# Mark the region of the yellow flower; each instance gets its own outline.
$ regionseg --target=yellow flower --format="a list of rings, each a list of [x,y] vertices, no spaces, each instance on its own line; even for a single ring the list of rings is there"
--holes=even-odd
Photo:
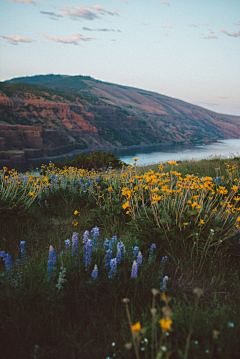
[[[76,215],[81,212],[78,212],[76,209],[74,212],[74,215]]]
[[[184,226],[188,225],[188,223],[183,223]]]
[[[205,223],[204,220],[200,219],[200,224],[204,224]]]
[[[131,330],[134,332],[139,332],[141,330],[141,326],[140,322],[137,322],[137,323],[131,326]]]
[[[135,157],[134,159],[133,157],[133,161],[135,161],[135,162],[139,159]]]
[[[72,224],[75,226],[79,225],[78,224],[78,222],[74,221],[72,221]]]
[[[31,196],[34,196],[34,192],[29,192],[30,197]]]
[[[122,205],[122,208],[125,209],[129,207],[131,207],[129,203],[129,201],[128,201]]]
[[[167,319],[163,318],[159,320],[159,322],[163,331],[166,332],[169,330],[173,330],[171,329],[171,325],[173,322],[171,319]]]

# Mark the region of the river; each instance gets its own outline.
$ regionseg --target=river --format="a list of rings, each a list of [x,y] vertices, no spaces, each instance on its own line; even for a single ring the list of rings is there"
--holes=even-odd
[[[133,156],[138,158],[137,165],[149,165],[166,161],[175,160],[173,161],[184,160],[188,160],[195,159],[197,160],[215,157],[215,156],[225,158],[236,157],[240,157],[240,139],[229,139],[227,140],[223,140],[209,144],[197,145],[175,145],[162,147],[158,150],[154,149],[143,150],[139,149],[129,151],[125,155],[123,152],[115,155],[120,157],[121,160],[128,164],[133,164]]]

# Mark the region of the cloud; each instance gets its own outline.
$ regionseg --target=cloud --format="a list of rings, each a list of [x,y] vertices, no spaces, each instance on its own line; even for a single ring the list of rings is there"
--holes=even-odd
[[[240,25],[240,21],[236,22],[232,23],[235,25]]]
[[[167,33],[163,34],[166,36],[170,36],[171,35]]]
[[[97,29],[93,29],[86,27],[81,28],[86,31],[93,31],[108,32],[122,32],[119,30],[109,29],[103,28],[104,29],[95,28]]]
[[[231,33],[230,33],[223,29],[222,29],[219,31],[225,33],[229,36],[234,37],[240,37],[240,31],[235,32]]]
[[[41,14],[48,15],[54,17],[62,17],[62,15],[58,15],[53,12],[40,11]]]
[[[6,1],[13,2],[21,3],[32,4],[38,4],[39,2],[40,1],[26,0],[8,0]]]
[[[171,29],[174,28],[170,25],[166,25],[164,26],[160,26],[163,28],[167,28]]]
[[[204,39],[217,39],[217,36],[213,34],[211,35],[207,35],[200,38]]]
[[[160,3],[165,5],[170,6],[170,3],[169,3],[165,1],[160,1]]]
[[[150,22],[146,23],[147,22],[141,22],[142,26],[143,25],[149,26],[150,24]]]
[[[194,24],[188,24],[189,27],[194,27],[199,28],[201,26]]]
[[[84,37],[80,34],[71,34],[72,38],[60,38],[44,34],[42,34],[42,36],[52,41],[57,42],[63,43],[66,44],[73,44],[78,45],[78,42],[81,41],[89,41],[94,40],[97,38],[85,37]]]
[[[34,39],[30,39],[27,37],[25,37],[23,38],[17,35],[13,35],[15,36],[1,36],[2,38],[7,39],[7,42],[14,45],[18,45],[19,42],[28,43],[32,43],[37,41]]]
[[[117,11],[112,10],[110,11],[99,5],[84,7],[82,6],[74,8],[70,5],[66,5],[60,10],[64,10],[59,14],[66,16],[73,20],[78,20],[76,19],[81,18],[89,20],[93,20],[99,18],[99,15],[106,15],[104,14],[113,15],[118,15]],[[94,9],[94,12],[91,10],[90,9]]]

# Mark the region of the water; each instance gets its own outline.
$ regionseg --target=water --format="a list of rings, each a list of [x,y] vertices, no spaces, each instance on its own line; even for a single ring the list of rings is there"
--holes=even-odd
[[[161,147],[161,149],[155,150],[151,149],[147,150],[143,150],[139,149],[133,150],[127,154],[118,155],[122,161],[128,164],[133,164],[133,156],[138,158],[137,165],[149,165],[163,162],[172,160],[176,161],[180,160],[193,159],[199,160],[217,156],[223,158],[240,157],[240,139],[228,139],[205,145],[177,145]]]

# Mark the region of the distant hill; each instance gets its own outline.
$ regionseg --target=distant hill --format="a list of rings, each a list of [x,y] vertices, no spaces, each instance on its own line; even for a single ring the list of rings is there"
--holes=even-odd
[[[13,166],[48,161],[76,150],[114,150],[136,146],[140,147],[170,143],[190,143],[240,137],[240,117],[217,114],[209,110],[175,99],[152,92],[134,88],[104,82],[85,76],[49,75],[40,75],[38,76],[17,78],[0,83],[0,166],[12,164]]]

